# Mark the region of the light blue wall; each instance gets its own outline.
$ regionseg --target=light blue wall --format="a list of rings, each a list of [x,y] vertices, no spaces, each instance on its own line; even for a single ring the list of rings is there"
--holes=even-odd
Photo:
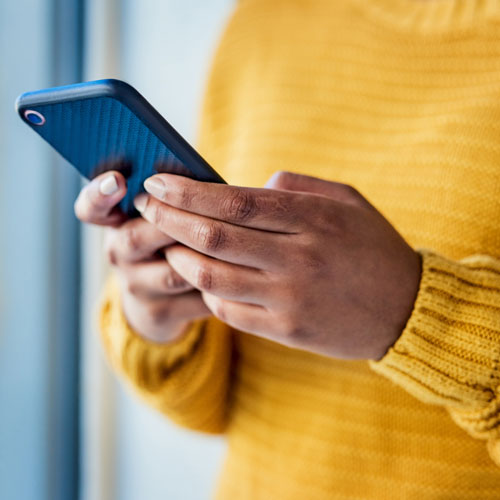
[[[49,309],[50,293],[49,258],[51,227],[50,218],[51,174],[49,150],[14,113],[14,100],[21,92],[47,86],[50,72],[49,3],[36,0],[0,1],[0,303],[0,499],[45,500],[47,489],[48,457],[50,450],[48,439],[48,420],[50,399],[48,362],[50,355]]]
[[[127,0],[123,10],[121,76],[131,83],[189,140],[193,141],[200,104],[211,57],[233,3],[231,0]],[[117,451],[116,476],[118,480],[118,500],[146,499],[151,500],[201,500],[210,498],[224,449],[222,440],[203,436],[178,429],[121,389],[118,400]]]
[[[77,474],[78,301],[79,257],[78,225],[73,212],[73,202],[79,186],[79,176],[20,120],[14,110],[14,99],[22,92],[63,83],[72,83],[77,79],[80,66],[79,12],[80,0],[20,0],[0,2],[0,334],[0,499],[43,500],[64,500],[75,497]]]
[[[52,213],[55,191],[53,183],[56,171],[51,150],[14,114],[13,103],[20,92],[49,86],[54,55],[51,51],[52,21],[49,0],[0,0],[0,442],[0,500],[50,500],[49,465],[55,451],[50,435],[54,382],[51,378],[54,337],[50,325],[54,324],[54,270],[51,266],[56,232]],[[122,0],[124,9],[115,21],[122,24],[122,77],[137,87],[187,138],[192,140],[210,56],[231,6],[232,0]],[[119,388],[118,415],[115,428],[117,448],[115,455],[116,500],[200,500],[209,498],[224,448],[222,440],[181,431]]]

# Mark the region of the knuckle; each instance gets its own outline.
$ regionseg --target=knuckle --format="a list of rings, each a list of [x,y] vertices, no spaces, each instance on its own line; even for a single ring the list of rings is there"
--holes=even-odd
[[[127,280],[125,284],[125,289],[126,293],[134,297],[135,297],[139,296],[140,290],[140,288],[137,283],[129,280]]]
[[[329,199],[323,199],[317,198],[317,209],[314,214],[311,215],[309,222],[313,230],[311,234],[317,241],[319,235],[331,235],[340,237],[344,234],[349,222],[349,214],[347,214],[347,218],[344,210],[338,207],[332,205]]]
[[[278,171],[274,176],[274,186],[278,189],[284,189],[293,185],[297,175],[287,171]]]
[[[340,186],[344,193],[347,199],[357,199],[361,196],[359,192],[356,188],[351,185],[347,184],[343,184]]]
[[[309,273],[320,274],[325,270],[325,260],[321,251],[322,245],[314,234],[304,235],[300,251],[296,253],[296,261],[292,262],[294,266],[298,265],[303,269],[308,271]]]
[[[161,326],[167,322],[171,318],[172,314],[171,307],[169,303],[162,301],[161,304],[153,304],[148,306],[147,311],[147,315],[151,324],[157,327]]]
[[[195,272],[195,278],[196,288],[206,291],[210,291],[213,287],[213,275],[212,271],[208,266],[204,265],[199,265]]]
[[[264,208],[266,213],[272,213],[275,218],[280,220],[285,221],[290,217],[290,209],[291,211],[290,203],[290,199],[288,195],[278,193],[272,200],[269,207]]]
[[[178,193],[179,199],[182,207],[188,209],[191,207],[194,195],[193,194],[192,190],[189,190],[187,186],[181,186]]]
[[[108,261],[112,266],[114,266],[118,265],[118,259],[115,252],[114,248],[110,247],[109,247],[105,249],[105,254]]]
[[[140,238],[138,232],[134,226],[129,226],[124,228],[122,233],[124,250],[128,254],[135,254],[140,247]]]
[[[355,205],[360,206],[368,206],[369,204],[360,192],[354,186],[347,184],[340,183],[336,183],[335,188],[337,192],[338,201]]]
[[[152,203],[151,201],[147,204],[152,207],[151,208],[151,220],[154,225],[160,227],[162,227],[164,222],[164,213],[162,209],[162,205],[158,203]]]
[[[184,279],[172,268],[168,266],[163,275],[162,279],[164,287],[168,290],[177,290],[185,287],[186,283]]]
[[[293,345],[300,345],[304,338],[305,334],[305,330],[296,319],[293,315],[289,315],[291,316],[286,317],[281,320],[281,336],[288,344]]]
[[[344,212],[341,210],[337,210],[334,214],[327,219],[325,215],[325,228],[329,228],[325,232],[339,241],[346,241],[349,235],[350,220],[349,213]]]
[[[199,243],[203,250],[211,252],[219,250],[224,246],[226,237],[221,224],[214,222],[210,222],[208,223],[201,223],[196,225],[194,229],[194,237]]]
[[[212,311],[214,315],[215,316],[220,320],[223,322],[227,322],[227,311],[223,301],[217,298],[213,298],[215,299],[212,302]]]
[[[239,189],[232,192],[223,203],[223,213],[228,215],[233,220],[240,222],[248,220],[255,214],[257,207],[256,198],[247,192]]]

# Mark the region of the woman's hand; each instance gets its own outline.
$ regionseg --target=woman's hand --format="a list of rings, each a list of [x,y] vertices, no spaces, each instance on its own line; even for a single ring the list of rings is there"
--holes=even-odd
[[[210,314],[199,293],[174,270],[167,262],[164,255],[165,248],[175,244],[174,240],[142,218],[127,220],[126,216],[115,206],[126,194],[126,181],[118,171],[103,174],[97,177],[82,190],[75,204],[75,213],[84,222],[108,226],[106,237],[106,253],[119,279],[123,309],[129,323],[140,335],[149,340],[157,342],[166,342],[174,340],[182,334],[190,321]]]
[[[151,196],[143,194],[136,198],[136,207],[157,229],[185,246],[176,245],[166,248],[167,259],[174,270],[194,287],[202,291],[204,301],[213,314],[231,326],[290,346],[338,358],[380,359],[397,339],[411,313],[419,284],[421,269],[420,258],[381,214],[350,186],[289,173],[280,173],[272,177],[266,189],[245,188],[197,182],[187,178],[165,174],[155,175],[144,184]]]

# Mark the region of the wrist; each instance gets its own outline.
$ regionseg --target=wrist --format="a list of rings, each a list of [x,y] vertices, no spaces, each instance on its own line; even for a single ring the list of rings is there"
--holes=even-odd
[[[373,353],[370,359],[377,361],[383,358],[388,351],[397,341],[400,337],[413,311],[419,288],[422,272],[422,259],[420,254],[412,250],[412,254],[408,260],[407,272],[404,278],[400,281],[400,285],[393,293],[388,295],[387,300],[388,304],[387,308],[388,314],[380,318],[382,322],[376,342],[374,342]]]

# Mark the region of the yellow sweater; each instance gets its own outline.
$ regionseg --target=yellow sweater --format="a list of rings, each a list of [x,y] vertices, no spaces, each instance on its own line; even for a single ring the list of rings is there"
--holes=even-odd
[[[236,331],[213,319],[195,324],[185,338],[173,345],[157,346],[144,341],[128,327],[120,308],[119,290],[112,278],[107,286],[100,325],[110,362],[149,403],[185,427],[228,436],[228,453],[216,495],[223,500],[426,499],[500,499],[500,449],[500,0],[241,0],[221,41],[210,80],[203,112],[200,147],[209,162],[232,184],[260,186],[279,168],[352,184],[373,203],[423,256],[423,275],[414,310],[399,340],[380,363],[341,361],[294,350]]]

